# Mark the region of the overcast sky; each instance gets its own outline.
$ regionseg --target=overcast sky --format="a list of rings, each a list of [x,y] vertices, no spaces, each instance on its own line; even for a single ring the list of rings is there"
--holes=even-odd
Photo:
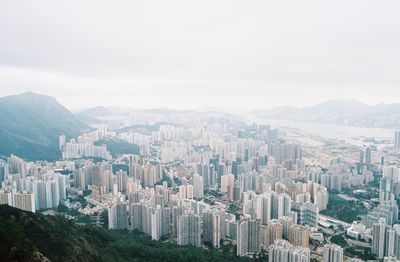
[[[147,107],[196,108],[205,107],[248,110],[283,105],[303,106],[334,98],[354,98],[372,104],[380,102],[400,102],[400,0],[337,0],[331,1],[285,0],[263,1],[205,0],[81,1],[35,1],[1,0],[0,5],[0,96],[19,93],[28,90],[53,96],[70,109],[100,105],[114,105],[136,107]]]

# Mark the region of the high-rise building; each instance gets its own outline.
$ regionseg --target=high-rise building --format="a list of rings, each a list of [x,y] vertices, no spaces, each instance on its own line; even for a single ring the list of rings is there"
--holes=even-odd
[[[388,227],[385,221],[385,219],[381,218],[373,225],[372,234],[373,239],[372,240],[372,253],[375,254],[378,258],[383,259],[385,252],[385,245],[386,231]]]
[[[267,224],[271,219],[271,215],[272,209],[271,211],[272,205],[272,199],[270,194],[265,193],[261,195],[260,195],[262,203],[262,214],[260,217],[261,221],[262,219],[262,224]]]
[[[391,200],[393,201],[383,201],[382,203],[378,204],[378,206],[373,208],[373,210],[368,213],[367,218],[367,223],[368,227],[372,227],[374,223],[378,222],[379,217],[380,218],[384,218],[386,223],[387,224],[391,226],[392,225],[398,222],[398,219],[399,209],[395,200]]]
[[[46,182],[46,189],[48,208],[58,207],[57,206],[59,205],[60,201],[59,184],[59,180],[56,177],[52,176],[51,178],[50,176]]]
[[[161,214],[161,208],[158,204],[158,206],[152,210],[151,215],[151,234],[152,240],[160,240],[160,239],[162,235],[162,231]]]
[[[343,250],[340,246],[333,244],[326,244],[324,247],[323,252],[324,262],[343,262]]]
[[[282,224],[283,234],[283,238],[287,240],[289,239],[289,235],[290,227],[294,224],[293,219],[292,217],[284,216],[278,219],[278,221]]]
[[[215,175],[214,170],[207,165],[199,164],[197,164],[196,167],[197,174],[198,174],[203,178],[203,182],[204,186],[208,188],[210,186],[214,185],[215,181],[215,178],[212,176]]]
[[[400,175],[400,169],[396,166],[384,166],[383,169],[383,178],[387,178],[391,179],[396,182],[399,181]]]
[[[0,204],[6,204],[10,206],[14,205],[13,204],[12,197],[12,192],[10,190],[4,189],[0,189]]]
[[[108,215],[109,229],[126,229],[127,227],[127,222],[128,222],[126,205],[125,204],[120,202],[118,202],[111,204],[108,208]]]
[[[35,212],[35,198],[33,193],[29,191],[23,191],[16,193],[14,196],[14,207],[21,209],[26,211]]]
[[[188,184],[187,186],[186,184],[186,198],[191,199],[193,199],[194,194],[192,193],[194,193],[193,190],[193,185]]]
[[[19,174],[20,176],[20,178],[25,178],[26,174],[26,164],[24,160],[14,155],[11,155],[11,156],[7,158],[8,168],[8,172],[6,173],[13,174]]]
[[[289,261],[289,253],[293,247],[289,242],[282,240],[280,241],[276,241],[273,245],[269,246],[269,262],[285,262]]]
[[[233,200],[234,181],[234,175],[232,174],[228,174],[226,175],[222,175],[221,178],[221,192],[223,193],[227,193],[229,199]]]
[[[172,236],[175,238],[177,238],[178,226],[178,217],[182,215],[183,215],[184,209],[184,207],[180,206],[173,206],[171,211],[172,225]]]
[[[371,147],[368,146],[366,149],[366,155],[365,164],[368,171],[372,171],[372,152]]]
[[[70,184],[69,178],[68,176],[59,174],[59,175],[56,176],[56,179],[58,179],[59,191],[59,199],[61,200],[65,200],[67,197],[67,188],[69,188]]]
[[[118,189],[119,192],[125,192],[126,190],[126,186],[128,179],[128,175],[126,171],[125,171],[120,170],[116,172],[116,182]],[[102,179],[104,180],[104,183],[106,188],[110,188],[111,183],[108,181],[111,180],[107,177]],[[111,172],[104,172],[103,174],[111,175]],[[108,191],[107,189],[106,191]]]
[[[129,214],[130,228],[131,230],[135,230],[142,231],[142,203],[141,203],[135,202],[137,203],[131,203],[129,207]]]
[[[199,215],[195,215],[193,211],[188,211],[187,213],[180,216],[178,216],[177,227],[177,244],[180,245],[190,245],[198,247],[202,246],[201,245],[201,221]]]
[[[274,219],[278,219],[283,216],[286,216],[290,213],[291,209],[291,199],[289,195],[285,194],[284,193],[280,194],[274,192],[270,195],[272,196],[271,204],[272,202],[271,214],[271,218]]]
[[[208,243],[214,247],[219,249],[223,231],[221,230],[224,224],[223,217],[219,211],[217,210],[211,209],[204,212],[202,217],[203,219],[203,238],[202,236],[203,242]]]
[[[394,255],[395,244],[395,240],[396,232],[393,228],[387,228],[385,238],[385,256],[386,256],[390,257]]]
[[[36,209],[45,209],[47,208],[46,191],[46,184],[45,182],[40,180],[37,180],[32,182],[32,190],[35,196],[35,203]]]
[[[297,246],[308,247],[309,241],[310,236],[311,232],[310,228],[305,226],[295,224],[290,227],[289,234],[289,242],[294,245]]]
[[[194,190],[193,185],[189,184],[184,184],[179,186],[179,195],[181,199],[193,199],[194,194]]]
[[[372,238],[373,236],[372,247],[372,253],[376,255],[379,259],[386,258],[395,259],[392,261],[398,261],[397,259],[400,259],[400,225],[398,224],[391,226],[386,224],[384,218],[379,218],[378,222],[373,225]],[[391,261],[393,260],[389,260],[387,261]]]
[[[0,159],[0,188],[2,183],[3,182],[5,177],[8,172],[8,166],[7,162],[4,162],[6,161]]]
[[[380,179],[379,195],[379,199],[380,203],[382,203],[386,201],[393,201],[395,197],[394,192],[394,180],[388,177],[384,177]]]
[[[144,232],[146,234],[151,236],[152,235],[152,231],[151,226],[152,226],[151,221],[151,216],[153,208],[152,206],[147,203],[142,203],[141,207],[142,211],[141,210],[142,220],[141,218],[142,224],[142,232]]]
[[[394,236],[394,245],[393,256],[397,258],[398,259],[400,259],[400,224],[395,224],[394,226],[393,224]]]
[[[317,205],[319,211],[323,211],[327,209],[327,207],[329,199],[329,194],[326,187],[320,185],[316,183],[313,183],[312,189],[313,199],[313,203]]]
[[[248,191],[243,193],[243,212],[244,214],[253,218],[258,218],[259,220],[262,216],[263,211],[262,208],[262,196],[256,194],[256,193],[252,191]]]
[[[394,147],[396,150],[400,150],[400,130],[396,131],[395,131],[394,146]]]
[[[59,138],[59,149],[62,150],[63,146],[66,145],[66,136],[64,135],[60,135]]]
[[[361,174],[364,168],[364,152],[362,149],[360,150],[359,161],[357,165],[358,173]]]
[[[240,256],[259,253],[261,250],[261,221],[258,219],[242,219],[237,224],[237,255]]]
[[[310,250],[307,248],[295,246],[285,240],[276,240],[274,244],[269,247],[269,262],[290,262],[294,261],[299,262],[306,262],[310,261]]]
[[[317,227],[318,223],[318,219],[319,213],[318,207],[314,204],[310,203],[304,203],[292,202],[292,211],[296,212],[297,214],[297,224],[303,224],[308,225],[313,227]]]
[[[185,199],[187,196],[187,192],[186,185],[180,185],[179,188],[179,196],[181,199]]]
[[[283,225],[277,220],[270,220],[267,225],[262,225],[261,228],[261,242],[264,247],[268,247],[269,246],[275,242],[275,240],[282,239],[283,237]]]
[[[193,176],[193,197],[197,199],[199,199],[203,198],[204,192],[204,186],[203,177],[196,173]]]
[[[161,234],[163,237],[167,236],[171,234],[171,212],[170,207],[166,206],[161,208]]]
[[[383,260],[383,262],[398,262],[399,260],[395,257],[389,256],[385,256]]]

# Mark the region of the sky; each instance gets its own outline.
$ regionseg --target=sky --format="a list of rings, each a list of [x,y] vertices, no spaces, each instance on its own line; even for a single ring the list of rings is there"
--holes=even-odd
[[[182,109],[211,108],[222,108],[234,110],[251,110],[257,108],[268,108],[281,105],[303,106],[315,104],[329,99],[348,98],[356,99],[370,104],[400,102],[400,1],[378,0],[301,0],[242,0],[180,0],[78,1],[72,0],[64,1],[44,0],[40,1],[2,0],[0,4],[0,96],[32,91],[53,96],[70,109],[90,107],[99,105],[143,108],[166,107]]]

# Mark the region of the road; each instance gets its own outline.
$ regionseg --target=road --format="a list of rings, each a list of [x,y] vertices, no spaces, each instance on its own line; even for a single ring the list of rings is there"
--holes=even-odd
[[[350,239],[346,238],[348,239],[346,239],[349,244],[359,246],[370,248],[372,246],[368,243],[356,240]]]

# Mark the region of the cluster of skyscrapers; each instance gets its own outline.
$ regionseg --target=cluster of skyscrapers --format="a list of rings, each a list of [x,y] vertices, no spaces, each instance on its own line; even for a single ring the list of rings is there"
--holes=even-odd
[[[268,252],[270,262],[309,261],[314,252],[326,262],[342,262],[344,250],[337,245],[315,241],[316,235],[320,234],[320,212],[328,208],[329,190],[340,192],[346,189],[365,185],[374,180],[373,148],[367,147],[361,150],[354,163],[350,163],[341,156],[334,157],[324,166],[312,164],[304,159],[305,152],[302,147],[279,140],[276,131],[265,125],[232,125],[228,122],[203,125],[193,120],[190,127],[179,117],[179,125],[163,124],[155,131],[141,133],[133,131],[109,132],[104,128],[67,140],[65,136],[60,136],[59,145],[63,155],[63,161],[30,163],[13,155],[0,163],[0,204],[8,204],[27,211],[55,208],[61,204],[67,204],[70,196],[81,195],[84,191],[91,193],[86,198],[94,207],[108,211],[108,229],[125,229],[143,232],[155,240],[168,240],[179,245],[208,246],[219,248],[227,242],[235,244],[238,256],[256,256],[263,250]],[[358,239],[358,230],[372,239],[372,253],[382,259],[400,259],[400,229],[398,223],[398,209],[396,198],[400,193],[400,172],[396,166],[384,166],[379,189],[379,203],[369,211],[364,223],[355,223],[347,233]],[[110,137],[137,144],[140,149],[140,155],[126,154],[113,159],[105,146],[96,146],[95,142]],[[395,147],[400,149],[400,132],[396,132]],[[321,249],[311,252],[310,245],[311,241]],[[104,161],[91,161],[90,158],[100,158]]]
[[[67,198],[66,190],[70,185],[69,176],[63,175],[54,171],[54,169],[34,164],[28,167],[25,161],[18,157],[14,156],[10,156],[6,162],[0,163],[1,182],[0,199],[0,204],[7,204],[25,210],[33,212],[40,209],[49,209],[58,207],[59,203]]]

